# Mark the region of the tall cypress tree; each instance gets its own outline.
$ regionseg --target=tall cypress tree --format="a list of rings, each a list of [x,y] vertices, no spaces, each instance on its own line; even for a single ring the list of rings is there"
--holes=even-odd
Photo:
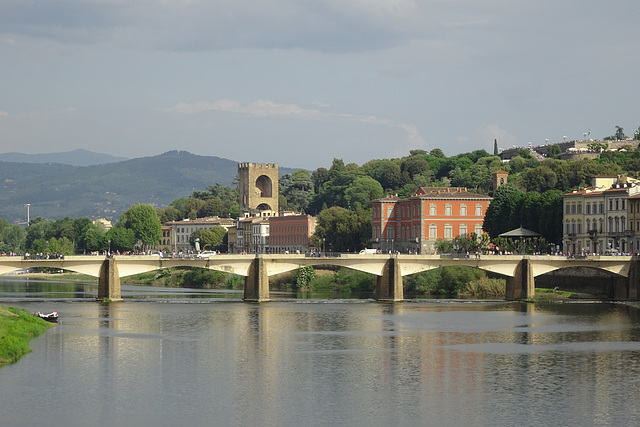
[[[497,139],[494,139],[494,147],[493,154],[494,156],[498,156],[498,150]]]

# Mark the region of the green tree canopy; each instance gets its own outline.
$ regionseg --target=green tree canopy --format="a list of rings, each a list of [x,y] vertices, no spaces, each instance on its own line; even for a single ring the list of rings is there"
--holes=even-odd
[[[351,252],[359,250],[365,247],[371,236],[371,215],[370,211],[362,209],[357,209],[353,211],[348,210],[341,207],[334,206],[320,212],[317,217],[317,224],[314,241],[318,242],[324,240],[324,244],[325,248],[340,252]]]
[[[133,230],[136,239],[144,245],[154,245],[158,243],[162,237],[161,224],[155,209],[151,205],[145,204],[139,204],[132,207],[121,215],[119,222],[115,225]]]

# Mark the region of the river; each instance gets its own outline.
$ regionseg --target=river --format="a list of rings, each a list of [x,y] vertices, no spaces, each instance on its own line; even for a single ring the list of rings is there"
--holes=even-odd
[[[378,303],[368,299],[299,299],[275,294],[273,302],[254,304],[241,302],[241,293],[123,286],[124,302],[106,304],[94,301],[97,285],[42,282],[1,278],[0,303],[36,311],[59,310],[60,324],[31,342],[32,352],[15,364],[0,368],[0,422],[2,426],[52,425],[69,426],[439,426],[635,426],[640,417],[640,310],[626,305],[598,303],[532,304],[498,301],[410,300],[399,303]]]

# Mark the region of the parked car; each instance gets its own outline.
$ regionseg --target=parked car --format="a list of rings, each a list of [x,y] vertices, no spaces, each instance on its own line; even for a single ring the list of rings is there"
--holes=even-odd
[[[215,255],[218,253],[215,251],[203,251],[196,256],[199,258],[208,258],[213,255]]]

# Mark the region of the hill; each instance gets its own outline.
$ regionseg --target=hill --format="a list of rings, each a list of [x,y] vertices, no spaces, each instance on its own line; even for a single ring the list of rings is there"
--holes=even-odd
[[[123,161],[128,159],[124,157],[119,157],[101,153],[97,153],[82,149],[78,149],[72,151],[56,153],[29,154],[14,152],[0,154],[0,161],[4,162],[27,163],[57,163],[75,166],[85,166],[105,164]]]
[[[0,217],[12,222],[26,222],[27,211],[26,204],[30,204],[30,218],[40,216],[52,219],[87,216],[92,219],[104,217],[113,221],[118,219],[122,212],[134,204],[147,203],[157,207],[164,207],[177,198],[189,196],[195,190],[205,190],[207,186],[218,183],[225,186],[232,186],[237,173],[237,162],[213,156],[199,156],[183,151],[171,151],[160,155],[92,166],[74,166],[57,163],[38,164],[28,163],[0,162],[0,183],[2,187],[0,194]],[[280,168],[280,175],[296,170],[289,168]]]

